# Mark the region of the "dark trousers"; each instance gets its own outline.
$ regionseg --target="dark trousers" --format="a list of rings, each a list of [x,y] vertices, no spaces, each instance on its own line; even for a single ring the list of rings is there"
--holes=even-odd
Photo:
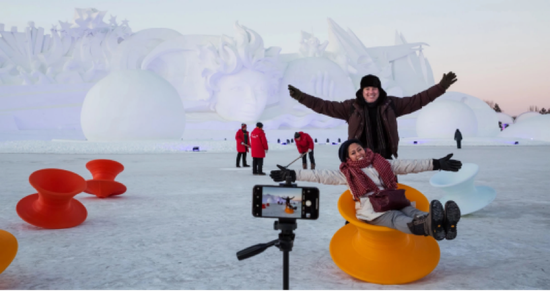
[[[236,160],[236,166],[239,166],[241,157],[242,156],[243,167],[244,166],[248,165],[247,164],[246,157],[247,159],[247,152],[238,152],[238,154]]]
[[[307,156],[309,155],[309,159],[311,164],[315,164],[314,154],[314,150],[312,150],[312,151],[308,153],[308,155],[306,155],[302,156],[302,160],[303,164],[307,164]]]
[[[253,164],[252,166],[253,174],[258,174],[264,172],[262,171],[263,165],[263,159],[265,158],[257,158],[253,157]]]
[[[461,140],[456,140],[457,144],[457,148],[460,149],[461,147]]]

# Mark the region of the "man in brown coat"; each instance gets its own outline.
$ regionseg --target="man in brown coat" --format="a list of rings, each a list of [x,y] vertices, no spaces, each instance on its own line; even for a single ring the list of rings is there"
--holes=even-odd
[[[379,78],[373,75],[364,76],[361,81],[361,88],[357,91],[355,99],[351,99],[341,102],[324,100],[307,94],[288,84],[290,96],[302,104],[316,112],[347,121],[348,125],[348,139],[357,138],[367,147],[387,159],[391,159],[392,155],[397,157],[399,137],[397,127],[397,117],[417,111],[443,94],[453,83],[457,81],[456,76],[452,71],[444,75],[440,83],[410,97],[401,97],[387,96],[381,85]]]

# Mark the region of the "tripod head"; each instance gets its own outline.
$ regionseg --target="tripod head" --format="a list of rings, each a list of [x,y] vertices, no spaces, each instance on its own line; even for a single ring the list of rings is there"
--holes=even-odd
[[[281,233],[279,235],[279,239],[274,240],[267,243],[258,244],[247,248],[237,252],[237,257],[239,261],[252,257],[261,253],[271,246],[275,246],[281,250],[288,252],[292,250],[295,235],[293,232],[297,227],[296,219],[284,218],[279,218],[279,220],[274,222],[274,230],[281,230]]]

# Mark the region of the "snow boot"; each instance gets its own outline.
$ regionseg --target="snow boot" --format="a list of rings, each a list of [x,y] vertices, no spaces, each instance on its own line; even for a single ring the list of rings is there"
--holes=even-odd
[[[303,169],[306,170],[307,170],[307,163],[303,163]]]
[[[421,216],[416,216],[413,221],[407,224],[412,233],[413,234],[418,235],[431,236],[435,239],[439,241],[444,239],[446,235],[443,225],[445,218],[444,210],[442,204],[437,200],[433,200],[430,204],[430,210],[429,214]]]
[[[448,241],[456,238],[457,234],[457,230],[456,226],[459,220],[460,220],[461,214],[460,210],[458,206],[454,201],[451,200],[446,202],[445,207],[445,218],[444,227],[446,235],[445,237]]]
[[[244,165],[242,166],[244,167],[249,167],[251,166],[246,164]]]
[[[311,170],[315,170],[315,164],[311,164]]]

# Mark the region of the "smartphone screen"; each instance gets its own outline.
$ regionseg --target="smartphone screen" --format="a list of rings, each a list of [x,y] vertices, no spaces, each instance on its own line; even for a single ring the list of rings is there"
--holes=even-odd
[[[257,217],[280,218],[311,219],[317,219],[319,206],[319,189],[312,187],[289,187],[279,186],[257,185],[253,189],[253,215]]]

